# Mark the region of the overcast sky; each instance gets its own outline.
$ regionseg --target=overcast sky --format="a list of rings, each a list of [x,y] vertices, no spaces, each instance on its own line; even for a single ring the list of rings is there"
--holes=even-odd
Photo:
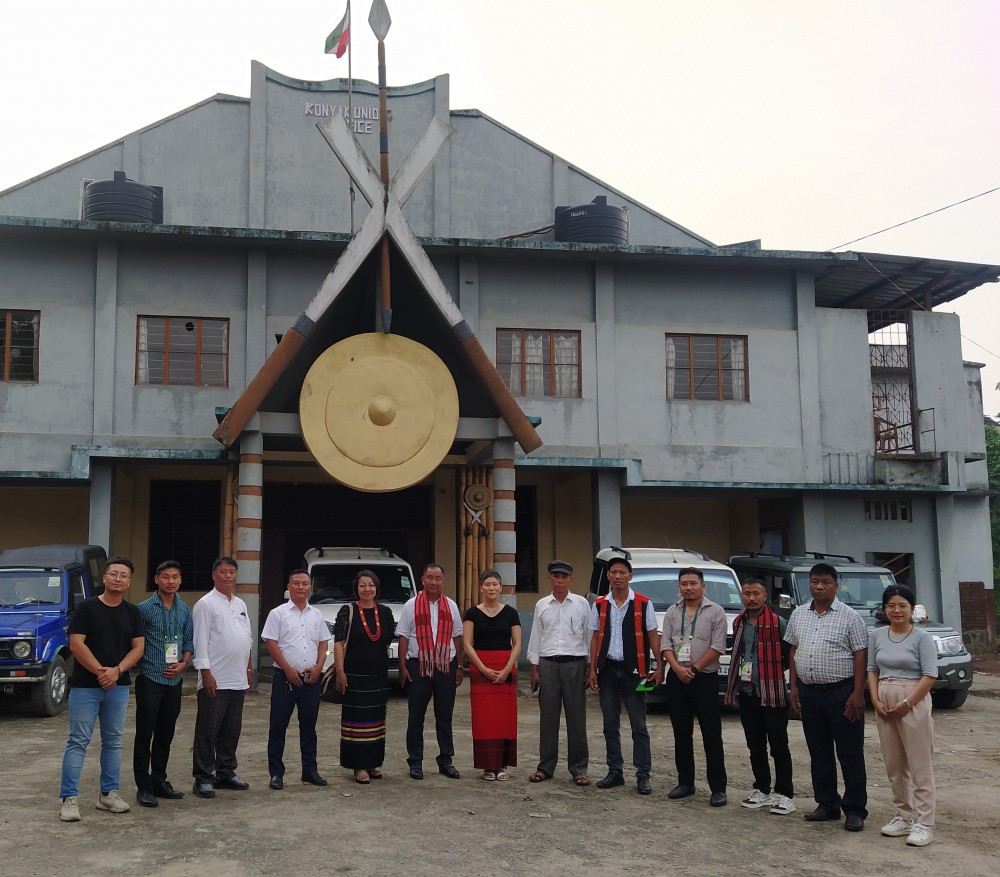
[[[389,84],[403,85],[450,73],[451,107],[480,110],[717,244],[760,238],[765,249],[822,250],[1000,186],[1000,1],[897,0],[714,2],[699,0],[386,0],[394,22],[386,40]],[[220,92],[249,97],[252,58],[292,77],[313,80],[347,77],[347,59],[323,55],[323,42],[345,11],[346,0],[172,0],[169,4],[119,0],[1,2],[0,34],[0,190]],[[1000,264],[1000,191],[856,244],[853,249]],[[985,363],[986,413],[1000,413],[1000,284],[990,284],[945,307],[961,314],[965,358]],[[354,0],[353,76],[377,81],[375,41],[367,23],[370,0]]]

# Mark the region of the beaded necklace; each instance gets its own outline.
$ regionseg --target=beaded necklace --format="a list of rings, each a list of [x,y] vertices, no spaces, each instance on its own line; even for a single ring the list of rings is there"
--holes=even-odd
[[[374,636],[368,625],[364,609],[358,604],[360,619],[364,630],[370,641],[377,642],[381,639],[381,624],[380,615],[377,605],[373,607],[375,618],[375,631]]]

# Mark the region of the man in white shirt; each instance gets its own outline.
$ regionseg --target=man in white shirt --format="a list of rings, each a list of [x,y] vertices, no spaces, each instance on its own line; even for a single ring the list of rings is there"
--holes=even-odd
[[[297,707],[302,768],[301,780],[321,787],[328,783],[318,772],[316,724],[320,705],[320,682],[330,634],[321,611],[307,602],[313,586],[307,569],[295,569],[288,578],[289,601],[271,610],[266,620],[261,636],[274,663],[274,672],[271,692],[268,749],[269,786],[273,790],[283,789],[285,735],[293,712]]]
[[[565,708],[568,748],[568,768],[577,786],[589,786],[591,781],[587,774],[589,754],[586,732],[586,688],[590,606],[584,597],[571,593],[573,567],[565,561],[554,560],[547,565],[551,595],[540,599],[536,605],[527,652],[530,669],[532,691],[538,691],[540,717],[539,762],[535,772],[529,776],[529,781],[537,783],[553,777],[558,758],[560,712]]]
[[[457,604],[442,593],[445,580],[443,568],[434,562],[424,568],[421,581],[423,590],[405,604],[397,629],[399,640],[399,674],[401,684],[406,685],[408,698],[407,757],[410,778],[423,779],[422,763],[424,751],[423,729],[427,706],[433,698],[436,734],[439,750],[436,760],[440,773],[451,779],[460,779],[460,773],[453,764],[454,750],[452,720],[457,686],[462,684],[463,670],[456,656],[463,653],[463,623]]]
[[[250,658],[252,647],[251,624],[246,604],[235,595],[237,564],[232,557],[224,556],[214,560],[212,572],[214,589],[197,601],[192,611],[194,626],[194,665],[199,671],[196,720],[193,753],[194,792],[199,798],[214,798],[216,789],[246,790],[250,787],[236,775],[236,753],[241,731],[244,696],[252,680]]]

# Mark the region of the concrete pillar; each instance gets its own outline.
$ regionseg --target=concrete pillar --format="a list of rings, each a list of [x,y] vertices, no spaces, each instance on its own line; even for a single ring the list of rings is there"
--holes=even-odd
[[[89,526],[88,543],[103,546],[108,552],[109,556],[115,553],[111,544],[113,517],[114,462],[109,460],[91,459],[91,479],[89,499]]]
[[[260,604],[260,565],[263,473],[263,436],[257,431],[244,431],[239,440],[240,452],[237,516],[236,558],[238,565],[236,592],[247,605],[253,633],[252,663],[255,668],[259,666]]]
[[[802,495],[799,499],[799,513],[791,516],[789,526],[789,550],[791,554],[802,554],[807,551],[822,552],[826,550],[826,535],[825,504],[822,496],[810,495]]]
[[[957,553],[954,546],[962,544],[962,540],[956,536],[956,516],[954,495],[940,494],[934,497],[936,552],[938,567],[935,574],[926,575],[917,570],[916,595],[918,602],[925,606],[931,618],[940,619],[957,630],[961,630],[961,616],[959,587],[960,573]],[[935,581],[941,582],[939,588],[933,587]]]
[[[617,388],[615,342],[615,288],[614,265],[609,261],[596,263],[594,270],[595,339],[594,361],[602,365],[597,371],[596,384],[597,416],[599,457],[619,458],[617,405],[618,397]]]
[[[815,280],[812,274],[800,271],[796,273],[795,306],[797,352],[800,380],[799,384],[801,420],[801,438],[803,453],[805,481],[818,484],[823,482],[819,379],[818,344],[815,299]]]
[[[264,365],[267,355],[267,254],[263,249],[253,249],[248,252],[247,279],[245,366],[245,386],[248,386]]]
[[[508,437],[494,440],[493,447],[493,495],[494,507],[493,514],[494,526],[493,541],[494,547],[493,564],[501,576],[501,581],[506,585],[516,585],[516,519],[514,451],[514,441]],[[516,606],[516,595],[507,595],[503,602]]]
[[[620,471],[615,469],[598,469],[591,474],[592,508],[593,552],[614,545],[622,547],[621,503],[620,489],[621,483]]]
[[[117,244],[100,243],[97,250],[95,289],[94,359],[93,408],[92,432],[95,443],[110,442],[114,434],[114,402],[116,385],[115,370],[117,304]],[[130,377],[129,384],[134,384],[134,379]]]

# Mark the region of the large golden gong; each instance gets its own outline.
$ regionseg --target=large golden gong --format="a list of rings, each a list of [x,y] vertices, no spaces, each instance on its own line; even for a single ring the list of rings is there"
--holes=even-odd
[[[448,368],[429,348],[399,335],[371,333],[352,336],[330,347],[315,360],[304,381],[300,396],[300,425],[307,447],[321,467],[340,483],[366,492],[387,492],[412,486],[434,470],[449,451],[457,431],[459,408],[457,389]]]

